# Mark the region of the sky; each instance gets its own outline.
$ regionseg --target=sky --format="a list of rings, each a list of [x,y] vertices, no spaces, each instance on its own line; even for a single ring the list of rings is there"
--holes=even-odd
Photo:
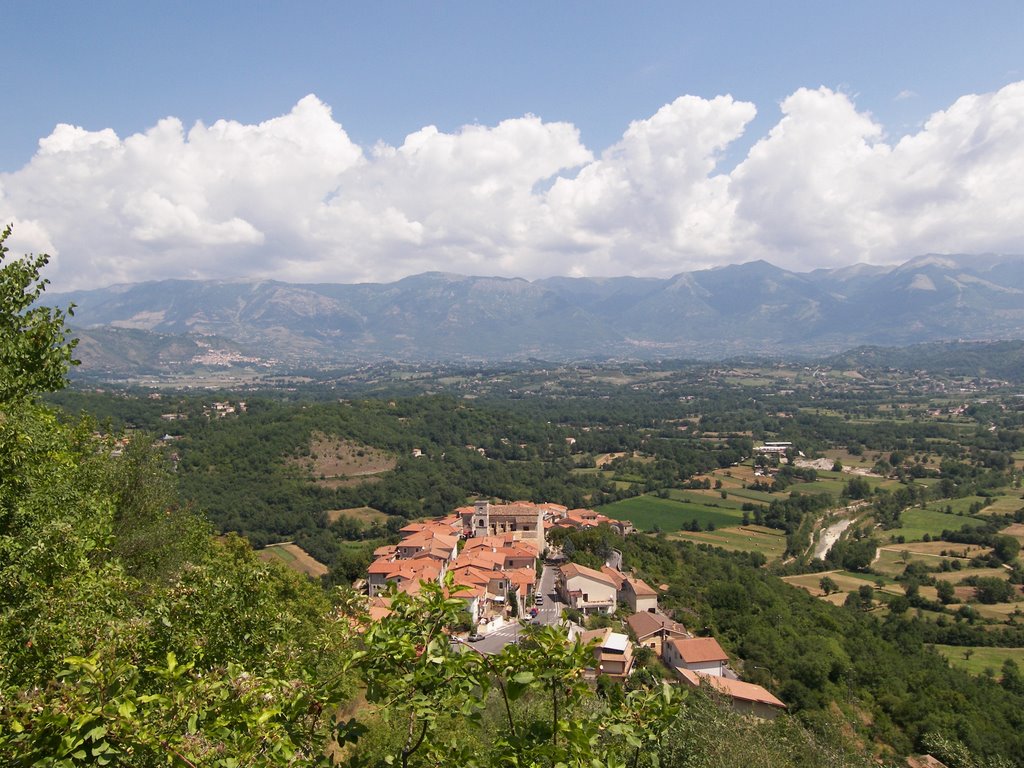
[[[20,2],[5,3],[0,28],[0,223],[13,223],[12,252],[51,254],[46,273],[56,291],[166,278],[277,279],[295,282],[382,282],[426,271],[515,277],[665,275],[760,259],[797,271],[862,264],[895,264],[924,253],[1024,253],[1024,2],[795,2],[293,2]]]

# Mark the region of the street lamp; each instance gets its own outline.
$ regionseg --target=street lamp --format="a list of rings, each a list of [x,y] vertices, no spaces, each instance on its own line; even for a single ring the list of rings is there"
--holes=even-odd
[[[752,665],[752,669],[760,669],[769,672],[769,680],[771,688],[775,688],[774,682],[774,678],[772,670],[766,666],[756,665]]]

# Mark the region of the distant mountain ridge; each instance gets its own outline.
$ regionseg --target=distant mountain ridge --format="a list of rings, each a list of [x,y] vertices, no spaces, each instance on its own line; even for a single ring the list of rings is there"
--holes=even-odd
[[[856,266],[797,274],[762,261],[683,273],[665,279],[632,277],[523,279],[426,273],[383,284],[293,284],[276,281],[166,280],[46,296],[49,304],[76,304],[74,320],[84,364],[116,371],[120,359],[126,369],[184,364],[212,346],[284,365],[317,365],[391,359],[411,361],[693,357],[715,359],[743,353],[825,355],[860,345],[901,346],[932,341],[1024,338],[1024,257],[923,255],[896,267]]]

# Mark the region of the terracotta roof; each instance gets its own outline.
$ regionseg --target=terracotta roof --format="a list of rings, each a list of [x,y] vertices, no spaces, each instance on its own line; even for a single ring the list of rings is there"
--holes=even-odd
[[[453,583],[471,587],[478,587],[482,588],[487,586],[492,579],[499,578],[499,575],[492,571],[485,571],[473,568],[469,568],[460,571],[453,575]]]
[[[383,574],[387,574],[399,568],[399,562],[388,559],[380,558],[382,559],[375,560],[367,569],[368,574],[374,574],[378,573]]]
[[[637,596],[657,596],[657,592],[651,587],[641,580],[630,577],[626,577],[625,580],[629,585]]]
[[[664,630],[667,634],[674,634],[678,636],[684,636],[686,631],[684,626],[659,614],[647,612],[639,612],[627,617],[627,623],[639,639],[651,636]]]
[[[458,536],[450,532],[443,532],[432,529],[424,529],[413,533],[406,537],[397,545],[400,548],[417,547],[425,547],[431,545],[441,545],[451,549],[457,545],[458,540]]]
[[[761,686],[751,683],[703,673],[677,668],[677,672],[690,684],[697,688],[701,683],[706,683],[719,692],[737,700],[758,703],[784,709],[787,705]]]
[[[602,565],[600,571],[611,578],[616,582],[617,588],[622,586],[622,582],[627,578],[624,574],[617,570],[606,565]]]
[[[391,613],[390,607],[392,599],[378,596],[369,600],[368,611],[369,618],[373,621],[379,621],[383,618]]]
[[[525,567],[511,570],[504,572],[509,581],[514,583],[519,587],[532,587],[536,582],[536,573],[534,569],[530,567]]]
[[[601,582],[616,589],[618,585],[607,575],[599,571],[574,563],[570,563],[565,565],[561,566],[561,571],[567,579],[577,577],[582,577]]]
[[[676,649],[684,662],[690,664],[717,661],[728,661],[728,656],[714,637],[702,637],[700,638],[674,638],[669,641]]]
[[[500,552],[493,552],[489,550],[465,550],[457,557],[453,568],[459,568],[470,566],[474,566],[484,568],[491,570],[500,570],[504,567],[505,558],[504,554]]]

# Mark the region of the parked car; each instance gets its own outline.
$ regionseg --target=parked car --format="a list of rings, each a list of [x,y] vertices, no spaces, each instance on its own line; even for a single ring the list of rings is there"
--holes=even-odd
[[[476,642],[483,639],[483,635],[476,632],[470,634],[467,638],[469,642]]]
[[[539,606],[543,604],[544,602],[544,595],[538,592],[535,596],[535,604]]]

